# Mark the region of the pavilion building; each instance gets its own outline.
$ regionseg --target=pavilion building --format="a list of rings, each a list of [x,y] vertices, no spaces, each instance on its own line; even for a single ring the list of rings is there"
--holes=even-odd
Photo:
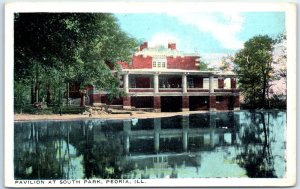
[[[125,109],[147,109],[159,112],[173,111],[222,110],[239,110],[240,106],[239,99],[240,95],[236,83],[236,74],[217,71],[203,71],[199,69],[200,56],[196,54],[188,54],[177,50],[175,43],[169,43],[167,48],[162,46],[151,48],[147,47],[149,43],[145,42],[140,46],[138,51],[134,53],[131,64],[123,62],[119,62],[121,70],[120,86],[126,95],[122,98],[116,99],[110,104],[114,105],[121,106]],[[97,90],[95,87],[88,90],[88,94],[91,105],[100,105],[108,102],[107,92]]]

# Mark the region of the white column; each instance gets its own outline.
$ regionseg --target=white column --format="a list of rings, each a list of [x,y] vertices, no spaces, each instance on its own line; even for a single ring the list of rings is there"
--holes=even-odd
[[[155,73],[154,76],[154,93],[158,93],[159,91],[159,80],[158,73]]]
[[[129,93],[129,77],[128,73],[125,73],[123,77],[124,87],[124,89],[125,93]]]
[[[182,76],[182,87],[183,93],[187,93],[187,76],[188,75],[184,74]]]
[[[214,82],[214,78],[213,75],[210,75],[209,80],[209,92],[212,93],[214,92],[214,87],[213,86]]]

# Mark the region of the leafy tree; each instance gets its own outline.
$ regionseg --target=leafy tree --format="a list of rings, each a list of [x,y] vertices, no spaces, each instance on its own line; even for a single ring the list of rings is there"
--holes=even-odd
[[[201,59],[200,60],[199,67],[200,71],[212,71],[213,69],[208,67],[209,65],[209,64]]]
[[[251,104],[252,108],[260,107],[264,107],[267,93],[273,70],[272,65],[273,60],[272,56],[273,44],[274,43],[273,39],[266,35],[264,36],[259,35],[252,38],[245,42],[243,49],[236,53],[234,60],[235,66],[235,71],[238,75],[239,82],[241,90],[245,96],[245,101]]]
[[[232,60],[233,62],[233,57],[229,55],[222,57],[221,62],[219,69],[224,72],[232,71],[233,69]]]
[[[120,29],[116,19],[112,14],[100,13],[16,13],[14,24],[15,29],[14,34],[14,59],[15,57],[14,74],[15,84],[19,86],[26,81],[27,83],[23,88],[31,91],[31,103],[38,102],[45,96],[48,103],[52,103],[53,100],[60,103],[68,82],[73,81],[77,81],[83,85],[92,84],[107,90],[115,95],[119,95],[117,80],[107,65],[114,64],[120,60],[128,60],[137,44],[135,39],[130,37]]]

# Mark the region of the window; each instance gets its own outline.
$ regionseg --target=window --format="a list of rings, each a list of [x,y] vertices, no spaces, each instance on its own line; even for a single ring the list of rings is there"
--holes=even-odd
[[[160,68],[161,66],[161,62],[158,62],[157,64],[157,68]]]
[[[166,61],[168,60],[165,58],[153,58],[152,64],[152,68],[155,69],[165,69],[167,66]]]
[[[153,61],[153,63],[152,67],[155,68],[156,66],[156,61]]]

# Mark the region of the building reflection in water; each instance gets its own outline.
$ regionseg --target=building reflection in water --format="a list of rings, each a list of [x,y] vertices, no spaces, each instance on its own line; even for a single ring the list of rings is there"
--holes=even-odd
[[[230,113],[222,115],[218,115],[215,112],[203,115],[188,115],[169,118],[162,118],[152,119],[153,124],[152,129],[146,128],[140,130],[138,121],[135,125],[131,125],[131,120],[123,120],[123,126],[124,142],[125,156],[127,161],[134,161],[136,166],[141,170],[141,178],[147,177],[162,178],[166,177],[177,178],[181,171],[184,171],[188,165],[188,167],[194,167],[195,176],[198,176],[201,165],[202,153],[206,151],[212,151],[216,148],[222,146],[232,146],[236,144],[236,137],[235,126],[239,120],[239,114]],[[203,120],[199,123],[199,116]]]
[[[208,113],[150,119],[110,120],[57,121],[49,122],[15,122],[15,142],[14,147],[15,179],[70,179],[93,178],[179,178],[225,177],[265,177],[284,176],[285,165],[279,171],[274,169],[274,164],[284,164],[285,122],[285,112],[267,114],[255,114],[247,112],[226,112],[220,113],[213,112]],[[272,154],[272,145],[283,149],[277,154]],[[275,136],[273,128],[283,133]],[[261,174],[252,174],[257,172]],[[261,117],[265,115],[269,117]]]

